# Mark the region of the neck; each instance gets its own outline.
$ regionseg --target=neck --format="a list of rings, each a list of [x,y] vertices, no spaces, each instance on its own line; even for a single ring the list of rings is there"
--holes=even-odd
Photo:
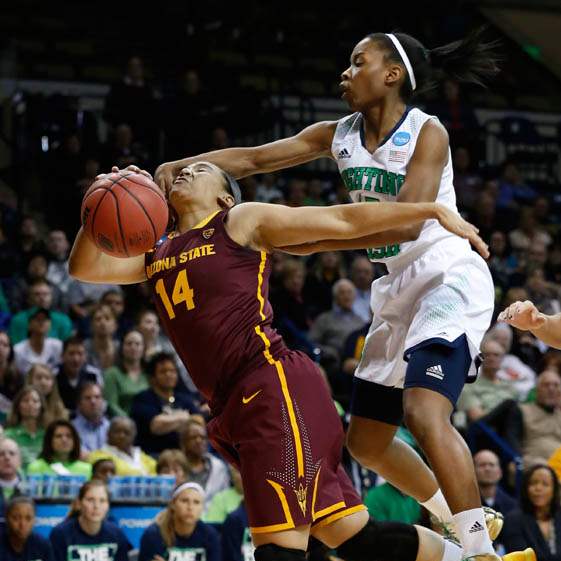
[[[217,205],[211,208],[206,207],[204,208],[192,208],[181,213],[178,221],[176,225],[176,229],[179,233],[183,233],[191,229],[214,212],[221,210],[221,208]]]
[[[384,137],[388,134],[401,118],[406,109],[406,105],[399,99],[390,99],[388,100],[383,100],[381,104],[370,108],[363,112],[365,130],[364,131],[366,139],[376,139],[376,145],[380,143]]]
[[[196,523],[186,522],[176,518],[174,520],[174,529],[176,533],[180,535],[185,536],[192,534],[195,528]]]
[[[9,534],[8,532],[8,539],[11,547],[15,552],[20,553],[24,550],[25,546],[26,540],[22,540],[19,536],[16,536],[10,532]]]
[[[173,389],[164,388],[153,386],[153,389],[156,394],[163,398],[167,400],[168,399],[174,395],[174,393]]]
[[[90,535],[94,535],[98,534],[101,528],[102,522],[93,521],[85,519],[84,515],[79,515],[78,520],[80,526],[85,533]]]
[[[185,454],[191,468],[200,468],[204,467],[204,457],[202,456],[197,455],[193,455],[188,452],[185,453]]]
[[[480,484],[479,489],[480,487],[480,492],[483,498],[488,499],[493,499],[496,495],[497,487],[495,484],[491,484],[483,485]]]
[[[540,521],[546,521],[550,520],[551,516],[550,511],[550,507],[548,506],[542,506],[544,507],[539,507],[535,509],[535,515],[537,520]]]
[[[38,353],[42,352],[45,340],[45,335],[41,334],[34,333],[29,336],[30,345],[33,350]]]
[[[33,434],[36,433],[38,426],[38,420],[35,418],[26,418],[22,419],[21,424],[27,431],[28,432]]]
[[[69,454],[65,453],[55,453],[53,457],[54,462],[59,462],[64,463],[69,461]]]
[[[495,381],[498,370],[496,369],[483,369],[482,372],[485,377],[492,381]]]
[[[95,345],[98,346],[102,346],[109,347],[112,342],[112,336],[108,334],[104,334],[94,333],[93,336],[93,340]]]
[[[126,357],[123,361],[123,364],[127,373],[133,372],[134,373],[138,372],[141,370],[140,363],[140,359],[126,359]]]

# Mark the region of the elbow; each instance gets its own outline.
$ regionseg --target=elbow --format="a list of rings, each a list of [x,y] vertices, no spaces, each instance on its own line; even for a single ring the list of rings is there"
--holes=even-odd
[[[408,242],[411,241],[415,241],[419,238],[422,228],[423,224],[421,222],[420,224],[407,227],[404,232],[404,237],[406,238],[402,241]]]

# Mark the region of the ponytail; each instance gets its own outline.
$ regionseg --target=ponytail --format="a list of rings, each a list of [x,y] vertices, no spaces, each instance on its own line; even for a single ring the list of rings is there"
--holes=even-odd
[[[415,94],[425,92],[432,89],[443,80],[448,79],[485,86],[485,82],[499,72],[498,63],[502,60],[498,53],[499,41],[484,41],[483,37],[486,27],[482,26],[469,34],[463,39],[432,49],[428,49],[414,37],[404,33],[396,32],[392,34],[397,40],[405,52],[414,74],[415,92],[410,78],[403,81],[399,92],[403,100],[407,103]],[[375,33],[368,36],[370,40],[382,47],[387,53],[386,58],[407,67],[393,40],[386,33]]]

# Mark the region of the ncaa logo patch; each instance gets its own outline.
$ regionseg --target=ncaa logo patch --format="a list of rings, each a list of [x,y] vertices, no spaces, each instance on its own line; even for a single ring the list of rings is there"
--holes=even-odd
[[[410,140],[411,136],[409,132],[402,131],[395,134],[392,139],[393,144],[397,146],[403,146],[407,144]]]

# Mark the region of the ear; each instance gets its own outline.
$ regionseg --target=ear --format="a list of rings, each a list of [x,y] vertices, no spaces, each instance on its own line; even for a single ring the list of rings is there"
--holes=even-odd
[[[404,75],[404,70],[402,66],[398,64],[393,63],[386,67],[385,78],[385,84],[388,86],[393,86],[399,83]]]
[[[217,197],[217,201],[219,205],[222,209],[227,209],[231,208],[235,205],[235,201],[232,195],[228,193],[222,193]]]

